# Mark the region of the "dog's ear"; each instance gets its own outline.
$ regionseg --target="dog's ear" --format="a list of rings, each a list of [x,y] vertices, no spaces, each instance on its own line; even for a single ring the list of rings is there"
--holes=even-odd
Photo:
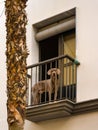
[[[57,69],[57,73],[59,76],[60,72],[60,69]]]
[[[49,69],[47,73],[49,75],[51,75],[51,69]]]

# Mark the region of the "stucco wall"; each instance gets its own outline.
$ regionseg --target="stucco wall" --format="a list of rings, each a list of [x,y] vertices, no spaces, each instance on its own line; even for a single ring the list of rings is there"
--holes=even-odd
[[[6,114],[7,116],[6,105],[6,58],[5,54],[6,46],[5,41],[6,43],[6,35],[5,22],[4,7],[4,3],[2,1],[4,0],[2,0],[0,4],[0,130],[7,130],[7,123],[6,119],[7,121],[6,117],[7,118]]]
[[[28,121],[26,121],[25,125],[25,129],[23,130],[28,130],[26,129],[31,130],[98,130],[98,126],[97,122],[98,118],[98,112],[94,112],[92,113],[85,114],[79,115],[77,115],[65,118],[58,119],[47,121],[42,122],[38,123],[32,123]]]

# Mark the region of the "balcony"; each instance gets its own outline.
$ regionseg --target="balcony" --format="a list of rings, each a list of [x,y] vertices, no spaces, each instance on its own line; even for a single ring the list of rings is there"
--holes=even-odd
[[[32,65],[27,67],[27,73],[28,71],[27,77],[28,75],[27,82],[28,89],[27,94],[27,119],[31,121],[40,121],[48,119],[53,119],[66,116],[71,115],[73,108],[74,105],[76,101],[77,80],[77,67],[80,63],[78,61],[67,55],[63,55],[55,58],[40,62],[37,64]],[[50,77],[47,73],[50,68],[59,68],[60,70],[60,75],[57,76],[57,80],[59,81],[57,94],[57,98],[55,99],[54,100],[55,91],[52,91],[51,94],[51,98],[49,101],[49,94],[47,90],[48,89],[44,89],[44,90],[42,93],[38,91],[39,99],[37,104],[35,104],[33,103],[34,99],[33,98],[32,87],[40,81],[46,80],[50,79]],[[48,87],[46,86],[44,86],[44,88]]]

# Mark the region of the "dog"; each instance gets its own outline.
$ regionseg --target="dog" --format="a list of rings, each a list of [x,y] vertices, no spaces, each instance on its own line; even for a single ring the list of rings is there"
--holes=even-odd
[[[40,81],[33,86],[32,89],[33,102],[33,106],[34,104],[38,104],[40,101],[40,94],[45,93],[43,92],[48,92],[49,100],[50,102],[51,100],[51,94],[54,93],[54,100],[58,99],[57,98],[57,94],[59,85],[59,82],[58,75],[60,75],[60,69],[56,68],[53,68],[49,69],[47,73],[50,77],[50,79]]]

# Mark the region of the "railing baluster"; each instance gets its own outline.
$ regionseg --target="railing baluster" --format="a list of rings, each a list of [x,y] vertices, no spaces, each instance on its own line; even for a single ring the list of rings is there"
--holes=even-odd
[[[74,87],[74,77],[75,79],[74,74],[74,62],[72,65],[72,99],[73,101],[75,97],[74,96],[74,90],[75,92]]]
[[[28,105],[32,105],[31,100],[32,102],[32,92],[31,94],[32,88],[32,67],[31,69],[31,75],[30,73],[31,77],[31,80],[29,88],[28,87],[29,92],[29,96],[28,99],[29,97],[28,104]]]
[[[47,90],[46,92],[47,87],[46,89],[47,85],[46,87],[47,84],[45,84],[45,104],[47,100],[46,97],[47,99]],[[45,64],[45,81],[47,78],[47,64]]]
[[[68,97],[68,88],[67,83],[68,85],[67,81],[68,83],[68,73],[67,75],[68,71],[67,73],[68,69],[67,71],[68,66],[65,66],[66,72],[65,82],[66,80],[65,84],[66,82],[65,86],[66,84],[65,88],[66,86],[66,100]],[[66,57],[66,65],[68,61],[68,60]]]
[[[71,66],[69,64],[69,75],[68,73],[69,79],[69,99],[71,99]],[[70,61],[69,60],[69,62],[70,62]]]
[[[36,75],[35,78],[36,76],[35,81],[37,84],[37,67],[36,65],[36,71],[35,69],[36,73],[35,71]]]
[[[63,81],[63,74],[62,74],[61,73],[60,80],[60,99],[62,99],[62,93]],[[63,67],[62,65],[64,64],[63,59],[60,60],[61,68],[61,72],[63,73]]]
[[[29,104],[28,105],[29,99],[29,97],[28,99],[29,95],[28,91],[29,87],[29,80],[28,73],[28,69],[27,72],[27,76],[26,85],[27,89],[26,96],[27,94],[26,98],[27,96],[26,103],[28,106]]]
[[[52,63],[54,62],[50,62],[50,68],[52,68]]]
[[[76,101],[76,97],[77,89],[77,69],[76,65],[74,65],[75,67],[74,71],[75,75],[75,80],[74,85],[75,83],[74,88],[74,101]]]
[[[58,68],[58,64],[56,59],[55,64],[55,68]]]
[[[39,80],[40,82],[42,79],[42,65],[40,65],[39,71],[40,71],[39,75],[40,73],[39,77],[40,75]],[[40,95],[40,104],[41,102],[41,93]]]

